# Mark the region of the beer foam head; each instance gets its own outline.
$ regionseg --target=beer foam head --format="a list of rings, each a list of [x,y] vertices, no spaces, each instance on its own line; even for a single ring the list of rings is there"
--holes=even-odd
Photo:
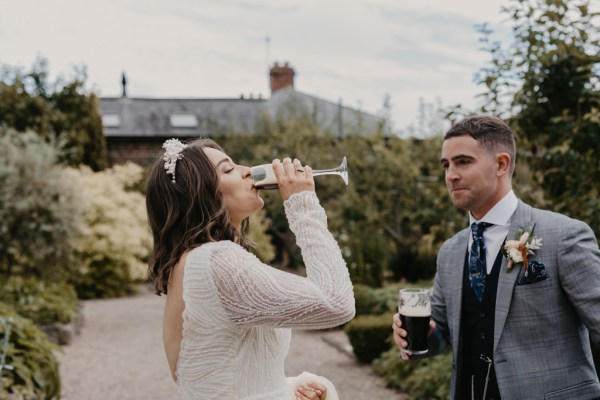
[[[431,315],[430,298],[430,290],[422,288],[407,288],[405,289],[400,289],[398,303],[400,313],[406,316],[419,317],[426,317]]]
[[[431,309],[429,305],[425,306],[411,307],[403,307],[399,310],[400,314],[405,315],[403,316],[420,317],[429,317],[431,314]]]

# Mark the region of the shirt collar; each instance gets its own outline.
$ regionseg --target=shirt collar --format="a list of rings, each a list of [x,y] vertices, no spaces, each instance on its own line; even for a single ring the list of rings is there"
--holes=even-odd
[[[517,207],[518,203],[518,200],[512,189],[478,221],[469,212],[469,225],[475,222],[487,222],[495,225],[504,226],[509,225],[511,218]]]

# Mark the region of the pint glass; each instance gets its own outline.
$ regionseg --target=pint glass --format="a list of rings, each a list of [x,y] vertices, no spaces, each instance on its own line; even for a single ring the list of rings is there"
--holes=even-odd
[[[403,328],[408,334],[406,338],[408,344],[407,348],[402,351],[409,355],[418,355],[428,353],[428,338],[429,323],[431,315],[430,298],[430,289],[420,289],[412,288],[410,289],[400,289],[398,303],[399,309],[399,313]]]

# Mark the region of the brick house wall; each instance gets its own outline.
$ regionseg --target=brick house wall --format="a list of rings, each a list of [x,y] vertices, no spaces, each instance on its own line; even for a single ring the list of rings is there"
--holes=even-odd
[[[152,165],[161,152],[161,147],[165,139],[161,137],[135,137],[131,138],[123,137],[112,137],[107,139],[107,145],[109,165],[122,164],[128,161],[131,161],[140,165],[145,166]]]

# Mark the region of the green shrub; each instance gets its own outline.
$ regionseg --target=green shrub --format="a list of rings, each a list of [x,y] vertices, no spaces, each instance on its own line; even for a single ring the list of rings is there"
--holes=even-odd
[[[72,279],[80,298],[116,297],[125,295],[134,291],[136,282],[147,280],[147,264],[143,261],[150,251],[152,240],[147,221],[144,196],[134,188],[143,176],[143,168],[133,163],[127,163],[99,172],[94,172],[87,167],[65,170],[69,180],[73,186],[78,188],[82,198],[80,206],[86,228],[75,240],[76,256],[80,259],[77,270]]]
[[[127,264],[121,261],[115,260],[107,256],[94,260],[88,260],[86,265],[82,269],[84,272],[72,278],[71,282],[75,285],[78,296],[82,299],[111,298],[127,296],[135,292],[137,288],[135,283],[132,278]]]
[[[35,324],[40,325],[59,323],[66,324],[71,322],[76,318],[77,314],[78,299],[74,288],[70,285],[64,282],[58,283],[52,283],[40,281],[34,278],[11,277],[0,281],[0,285],[3,289],[0,292],[0,303],[4,303],[13,307],[19,315],[32,320]]]
[[[15,385],[12,379],[2,377],[0,380],[0,400],[39,400],[40,398],[33,389],[30,389],[24,386]]]
[[[271,236],[267,233],[271,222],[263,209],[258,212],[250,216],[248,236],[256,245],[256,248],[252,249],[252,251],[259,259],[265,263],[271,262],[276,257],[276,251],[274,246],[271,241]]]
[[[395,284],[387,286],[373,289],[372,298],[373,303],[377,305],[377,309],[375,311],[379,310],[378,313],[394,313],[398,312],[398,292],[400,285]]]
[[[22,133],[0,127],[0,272],[6,275],[20,275],[37,276],[52,280],[59,280],[65,277],[66,266],[72,266],[74,237],[78,235],[82,226],[81,215],[78,211],[77,187],[72,186],[63,174],[63,168],[57,164],[58,152],[55,143],[48,144],[39,136],[32,132]]]
[[[366,285],[358,283],[353,285],[356,313],[356,317],[363,315],[374,314],[371,311],[373,307],[372,306],[371,296],[372,288]]]
[[[29,320],[18,315],[11,307],[0,303],[0,354],[6,353],[5,365],[10,365],[13,369],[3,369],[0,384],[0,397],[13,394],[12,399],[33,400],[50,400],[59,399],[61,385],[59,373],[59,364],[53,352],[60,351],[60,347],[50,342],[42,332]],[[6,323],[10,317],[12,320],[7,349],[3,345],[8,328]]]
[[[369,363],[391,347],[391,343],[392,331],[391,327],[392,321],[392,314],[384,314],[382,315],[368,315],[358,316],[348,324],[344,328],[352,346],[357,359],[360,363]]]
[[[365,315],[379,315],[394,311],[388,303],[390,298],[388,294],[389,290],[384,290],[381,288],[376,289],[362,284],[355,284],[354,289],[356,309],[356,316]]]
[[[345,226],[341,227],[342,231],[337,237],[338,243],[347,262],[351,278],[353,282],[376,287],[381,285],[385,282],[386,269],[389,262],[390,254],[393,254],[394,249],[385,238],[384,233],[382,229],[375,229],[371,227],[372,224],[366,221],[359,221],[345,220],[349,216],[344,215]],[[358,201],[356,192],[350,192],[347,196],[352,196],[352,200],[346,201]],[[332,217],[336,214],[332,213]]]
[[[444,400],[450,398],[450,383],[452,371],[452,352],[448,350],[435,357],[418,360],[404,361],[401,357],[398,349],[394,347],[381,355],[372,365],[375,372],[383,376],[388,386],[409,394],[411,400]]]

